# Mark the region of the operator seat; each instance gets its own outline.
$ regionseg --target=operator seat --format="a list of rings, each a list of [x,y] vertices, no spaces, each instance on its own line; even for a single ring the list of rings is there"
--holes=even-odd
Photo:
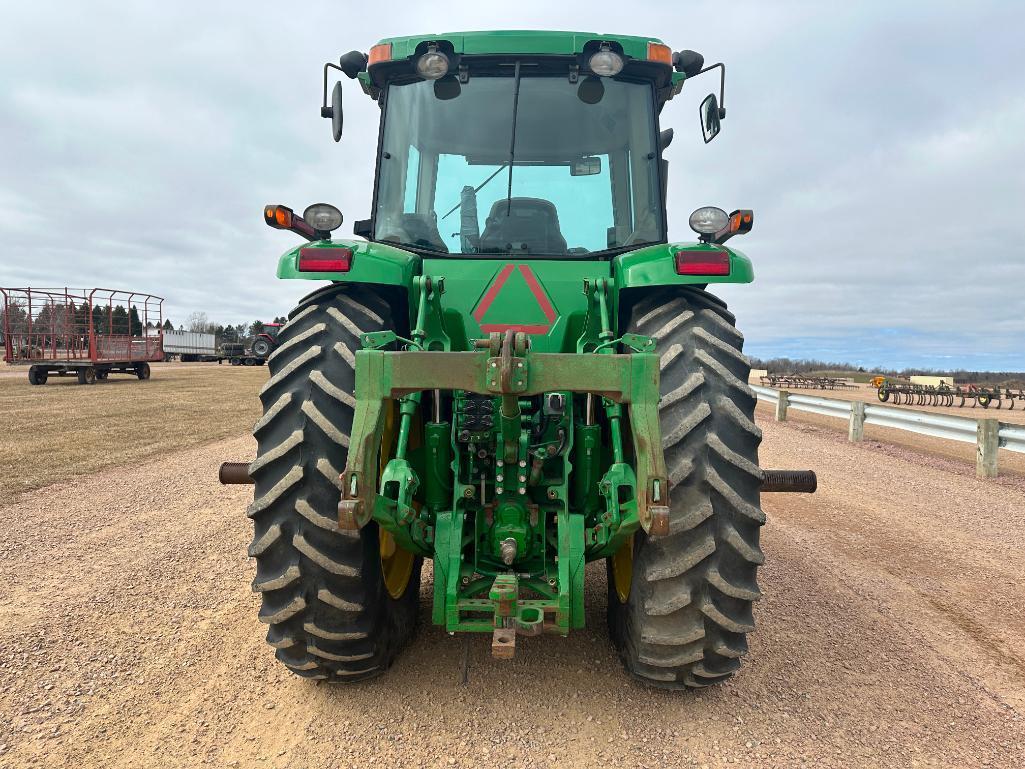
[[[508,202],[504,199],[495,202],[485,221],[485,227],[480,239],[480,253],[498,253],[514,250],[523,250],[530,254],[543,255],[563,255],[567,253],[567,243],[560,230],[557,209],[553,203],[544,199],[521,197],[513,197]]]

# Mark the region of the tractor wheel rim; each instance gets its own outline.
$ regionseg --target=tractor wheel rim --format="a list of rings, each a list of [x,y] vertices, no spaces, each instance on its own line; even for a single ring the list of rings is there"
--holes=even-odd
[[[382,579],[386,590],[391,597],[396,600],[400,599],[406,591],[411,577],[415,556],[414,554],[398,546],[391,533],[379,526],[378,531]],[[384,428],[382,436],[379,466],[379,478],[388,462],[396,437],[396,409],[393,401],[391,407],[386,410]]]
[[[610,557],[613,577],[614,587],[621,603],[627,603],[631,591],[633,566],[634,537],[632,536]]]

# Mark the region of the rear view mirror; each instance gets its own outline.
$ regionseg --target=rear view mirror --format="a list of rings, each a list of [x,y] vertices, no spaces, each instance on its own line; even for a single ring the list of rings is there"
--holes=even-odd
[[[581,79],[577,94],[578,98],[584,103],[593,105],[599,103],[603,98],[605,91],[601,78],[592,75]]]
[[[337,81],[332,92],[331,103],[332,134],[335,142],[339,142],[343,132],[343,117],[342,94],[341,81]]]
[[[458,97],[461,93],[461,86],[456,76],[448,75],[434,81],[434,93],[436,98],[440,100],[450,100]]]
[[[701,103],[699,109],[699,114],[704,142],[707,143],[716,137],[720,131],[720,111],[715,94],[709,94]]]
[[[590,156],[581,158],[573,161],[570,168],[571,176],[596,175],[601,173],[601,158],[596,156]]]

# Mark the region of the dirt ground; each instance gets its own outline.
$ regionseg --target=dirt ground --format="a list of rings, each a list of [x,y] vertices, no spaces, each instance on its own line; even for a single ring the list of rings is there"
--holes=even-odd
[[[4,415],[0,432],[0,504],[10,501],[16,493],[41,487],[54,482],[113,466],[127,466],[194,444],[239,434],[249,430],[259,417],[260,407],[256,394],[268,374],[266,367],[235,367],[206,363],[153,363],[150,380],[140,381],[133,375],[111,374],[109,380],[89,386],[78,385],[76,378],[51,376],[44,386],[29,385],[25,368],[0,367],[5,376],[0,379],[0,414]]]
[[[238,767],[493,766],[1006,767],[1025,765],[1025,583],[1025,489],[1013,478],[979,482],[970,463],[871,442],[852,447],[840,433],[805,422],[777,424],[760,414],[765,434],[761,463],[767,467],[810,467],[819,471],[820,491],[814,496],[766,495],[765,564],[751,653],[738,677],[722,686],[691,693],[651,691],[625,678],[611,650],[604,625],[605,587],[601,566],[588,570],[588,628],[565,638],[523,639],[512,662],[491,660],[488,637],[469,638],[469,683],[459,683],[465,642],[429,625],[429,571],[423,586],[421,635],[383,679],[355,686],[320,685],[294,677],[275,662],[256,617],[258,601],[248,588],[254,569],[246,556],[251,524],[244,514],[251,487],[219,487],[214,479],[219,461],[252,457],[254,442],[244,435],[175,452],[130,468],[114,467],[22,495],[0,508],[0,767]]]

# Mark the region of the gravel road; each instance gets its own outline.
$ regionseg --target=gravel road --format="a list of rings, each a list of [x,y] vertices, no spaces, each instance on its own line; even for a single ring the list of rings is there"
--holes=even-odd
[[[491,661],[486,637],[469,639],[470,682],[459,685],[464,642],[425,624],[418,642],[382,680],[353,687],[319,685],[286,675],[263,642],[246,551],[250,524],[243,512],[252,489],[215,485],[217,462],[252,456],[253,442],[242,437],[196,448],[138,467],[110,470],[25,495],[0,510],[0,767],[143,767],[552,766],[1021,767],[1025,761],[1025,584],[1025,494],[1019,486],[976,480],[968,463],[847,443],[842,436],[810,424],[763,421],[765,467],[814,467],[821,475],[817,496],[767,495],[762,599],[749,660],[737,678],[717,688],[686,694],[645,690],[623,677],[604,630],[604,571],[590,567],[588,628],[567,638],[524,639],[513,662]]]

